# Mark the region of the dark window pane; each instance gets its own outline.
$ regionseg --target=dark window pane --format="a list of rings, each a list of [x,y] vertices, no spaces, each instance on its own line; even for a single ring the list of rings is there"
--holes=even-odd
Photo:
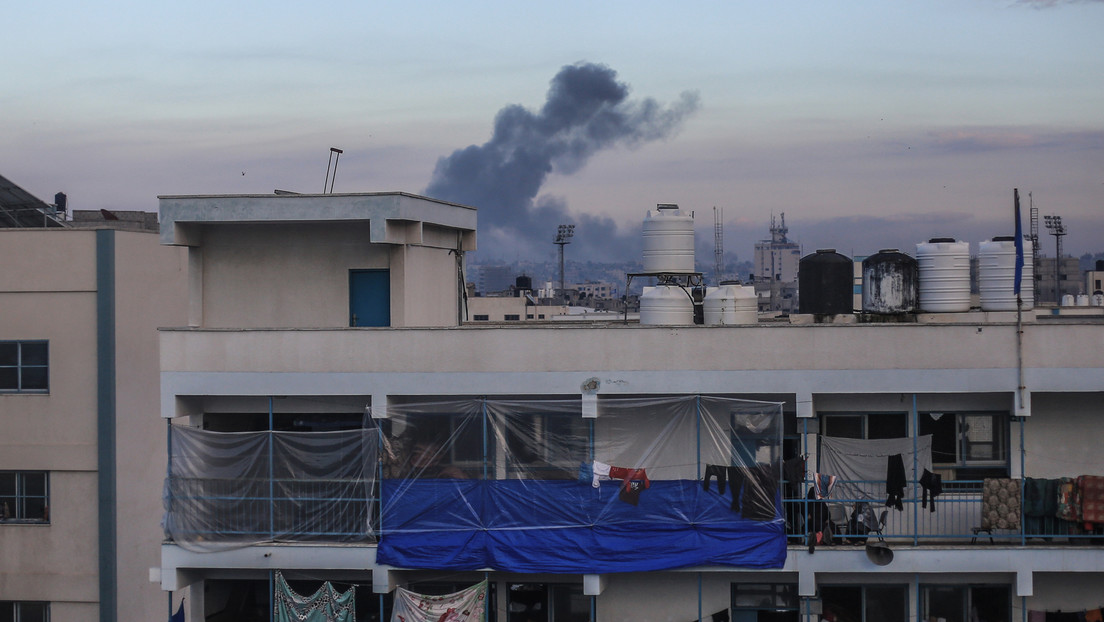
[[[22,390],[44,390],[48,388],[48,368],[44,367],[24,367],[22,371]]]
[[[841,620],[862,620],[862,586],[826,586],[821,588],[823,612],[828,619]]]
[[[14,497],[16,489],[16,472],[0,472],[0,496],[10,497]]]
[[[48,364],[48,346],[47,342],[23,342],[21,350],[21,361],[23,365],[39,365],[44,366]]]
[[[5,342],[0,344],[0,366],[14,366],[18,364],[18,352],[19,344],[15,342]]]
[[[1008,586],[993,586],[989,587],[975,587],[971,589],[971,596],[970,611],[971,619],[980,622],[1001,622],[1012,619],[1011,612],[1010,592]]]
[[[937,419],[927,413],[919,415],[919,435],[932,435],[932,460],[934,464],[957,464],[957,457],[956,439],[957,433],[957,416],[952,413],[941,414]]]
[[[824,419],[824,434],[829,437],[842,438],[863,439],[863,426],[862,417],[858,415],[827,415]]]
[[[46,622],[47,618],[47,613],[48,603],[26,603],[20,603],[20,611],[19,622]]]
[[[11,391],[18,390],[18,369],[14,367],[0,367],[0,390],[7,390]]]
[[[15,603],[11,601],[0,601],[0,622],[14,622],[15,619],[14,612]]]
[[[948,622],[966,622],[964,614],[965,606],[966,588],[962,587],[929,587],[925,589],[925,619],[943,618]]]
[[[904,586],[871,586],[866,588],[866,615],[865,619],[869,622],[907,622],[908,618],[907,606],[908,594],[908,588]]]
[[[868,433],[867,439],[890,439],[907,437],[907,416],[903,413],[896,413],[892,414],[873,414],[867,416]]]
[[[46,493],[46,473],[23,473],[23,494],[33,496],[44,497]]]

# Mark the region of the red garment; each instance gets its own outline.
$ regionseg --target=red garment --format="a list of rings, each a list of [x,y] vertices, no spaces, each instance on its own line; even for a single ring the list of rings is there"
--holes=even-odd
[[[1104,523],[1104,477],[1098,476],[1082,475],[1077,478],[1077,485],[1081,494],[1081,518],[1086,524],[1086,529],[1092,529],[1092,523]]]
[[[642,480],[644,484],[645,489],[650,488],[650,481],[646,474],[646,470],[642,468],[638,469],[610,466],[610,477],[613,479],[618,479],[622,480],[622,488],[627,488],[630,482],[634,480]]]

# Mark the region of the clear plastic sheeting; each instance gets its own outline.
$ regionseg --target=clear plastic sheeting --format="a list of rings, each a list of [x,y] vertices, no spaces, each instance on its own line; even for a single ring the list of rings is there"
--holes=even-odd
[[[383,455],[381,490],[381,537],[376,560],[395,567],[467,570],[489,569],[519,572],[601,573],[657,570],[706,564],[775,569],[785,561],[785,531],[780,512],[782,417],[781,404],[702,396],[599,399],[597,418],[583,418],[580,399],[464,399],[389,403],[385,424],[388,451]]]
[[[166,537],[190,550],[217,550],[268,542],[358,542],[374,540],[372,522],[375,515],[376,483],[380,438],[378,429],[319,432],[214,432],[180,426],[170,426],[169,470],[164,493]]]

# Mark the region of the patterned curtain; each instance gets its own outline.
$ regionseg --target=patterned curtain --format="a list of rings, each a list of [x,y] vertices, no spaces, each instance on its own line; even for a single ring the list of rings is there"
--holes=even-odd
[[[396,588],[391,622],[484,622],[486,618],[486,607],[487,581],[483,581],[473,586],[455,593],[438,596],[421,595],[401,588]]]
[[[282,574],[277,570],[276,575],[274,618],[277,622],[355,622],[355,587],[350,587],[345,593],[339,593],[327,580],[312,596],[301,596],[288,586]]]

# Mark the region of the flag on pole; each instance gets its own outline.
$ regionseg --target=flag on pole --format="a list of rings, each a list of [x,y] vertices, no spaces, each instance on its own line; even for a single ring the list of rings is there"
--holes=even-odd
[[[1018,298],[1021,293],[1021,285],[1024,263],[1024,250],[1018,189],[1014,189],[1015,244],[1016,258],[1015,263],[1014,286],[1014,293]]]

